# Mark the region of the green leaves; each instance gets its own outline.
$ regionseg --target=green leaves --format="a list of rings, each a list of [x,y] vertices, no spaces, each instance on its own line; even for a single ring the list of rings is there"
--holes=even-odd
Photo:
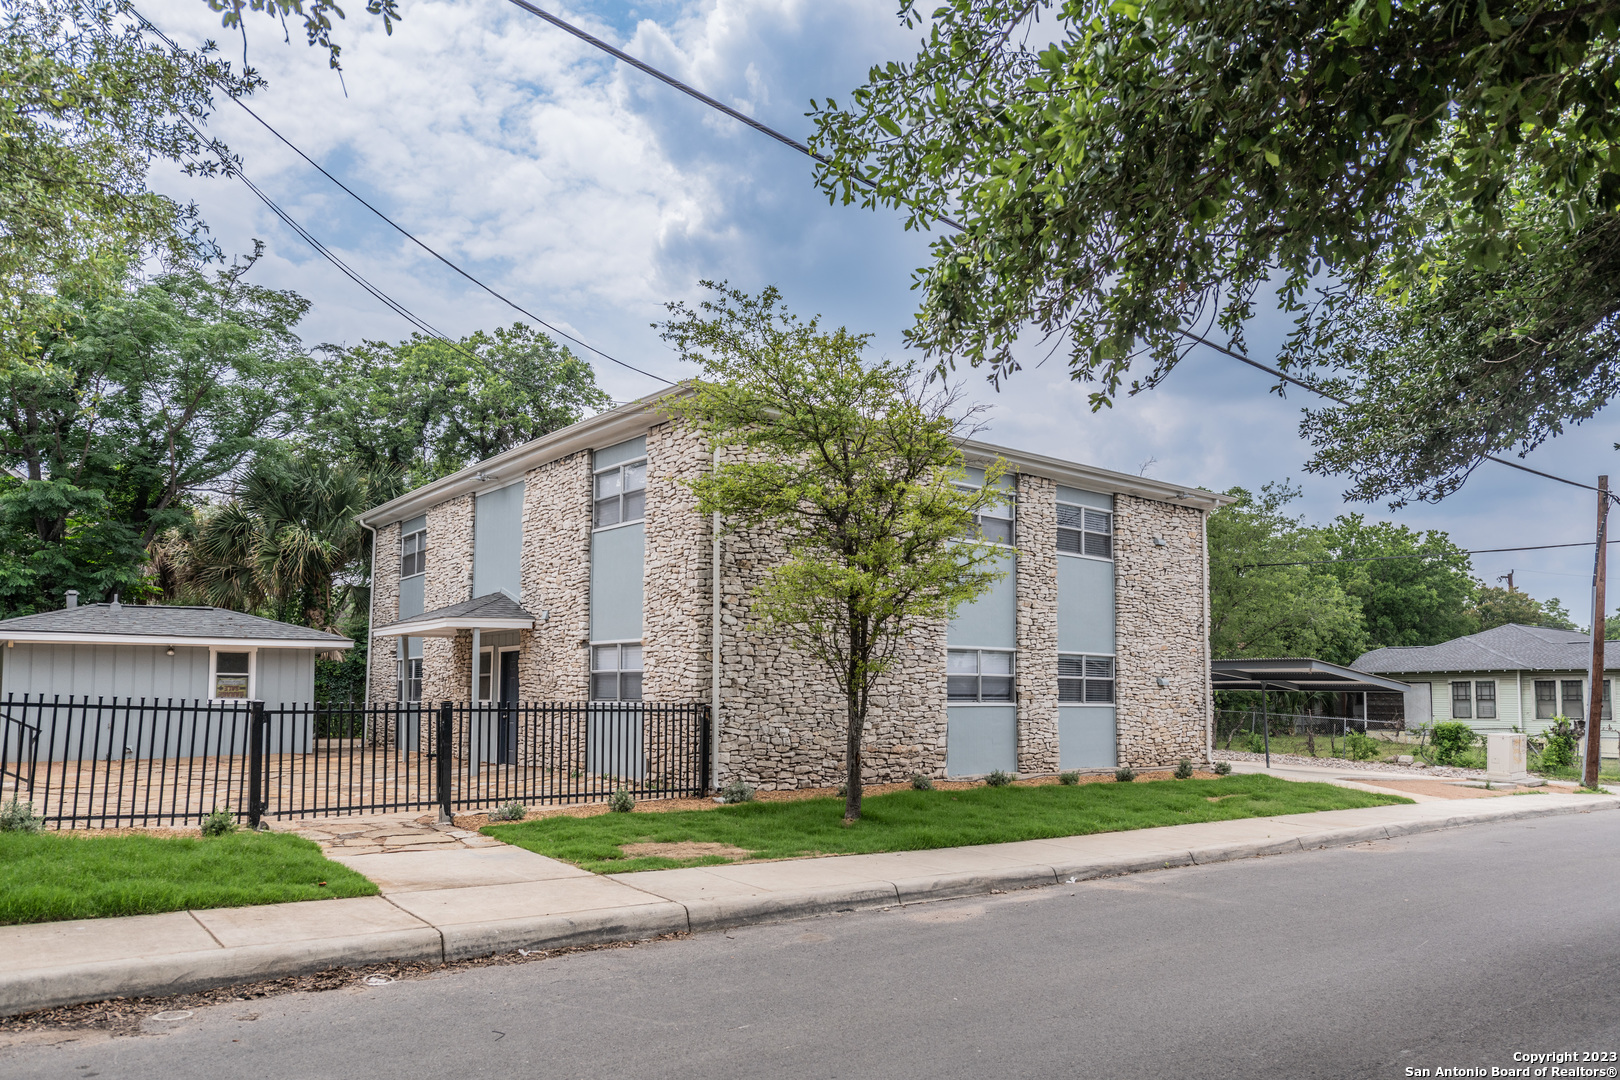
[[[966,232],[940,234],[916,280],[924,296],[909,339],[946,370],[959,362],[987,367],[995,377],[1017,370],[1014,343],[1028,336],[1066,339],[1072,376],[1096,383],[1095,408],[1164,379],[1186,346],[1176,331],[1215,315],[1235,335],[1259,292],[1273,276],[1281,303],[1298,307],[1320,274],[1362,287],[1386,276],[1412,278],[1437,249],[1487,271],[1503,264],[1514,172],[1566,215],[1545,240],[1563,245],[1620,200],[1618,0],[1577,7],[1527,2],[1344,0],[1320,5],[1248,0],[1099,0],[1046,7],[1042,44],[1024,45],[1030,9],[1022,0],[950,0],[933,12],[931,31],[912,60],[877,67],[845,105],[818,107],[813,147],[831,160],[817,175],[828,196],[902,208],[910,228],[933,228],[940,214],[965,222]],[[876,180],[877,193],[855,192],[840,178],[857,169]],[[1445,212],[1416,211],[1424,199]]]

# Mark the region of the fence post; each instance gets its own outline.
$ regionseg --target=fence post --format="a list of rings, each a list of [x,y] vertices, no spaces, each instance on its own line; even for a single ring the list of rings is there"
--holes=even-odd
[[[249,766],[248,789],[248,822],[250,829],[256,830],[260,828],[265,807],[263,785],[265,770],[265,731],[268,722],[262,699],[249,702]]]
[[[712,775],[712,740],[713,708],[705,703],[702,707],[702,723],[700,777],[696,787],[699,792],[712,792],[710,787]]]
[[[453,705],[449,702],[441,702],[436,728],[436,793],[439,806],[439,824],[453,824],[453,818],[451,811],[452,745]]]

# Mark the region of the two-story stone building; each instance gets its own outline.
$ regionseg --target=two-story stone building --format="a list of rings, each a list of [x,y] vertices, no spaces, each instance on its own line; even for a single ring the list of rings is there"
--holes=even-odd
[[[369,684],[371,700],[542,701],[623,700],[715,703],[715,780],[739,778],[770,789],[836,784],[842,776],[843,702],[824,671],[751,617],[752,592],[774,557],[771,536],[713,527],[681,482],[712,468],[713,455],[694,432],[670,421],[658,404],[676,388],[585,420],[402,496],[362,516],[376,534]],[[868,781],[902,780],[917,772],[937,776],[1174,764],[1180,757],[1207,760],[1211,714],[1205,517],[1225,496],[978,442],[965,444],[970,482],[984,482],[983,464],[1006,461],[1007,500],[981,520],[987,539],[1007,544],[1007,578],[950,621],[911,628],[898,663],[874,697],[865,742]]]

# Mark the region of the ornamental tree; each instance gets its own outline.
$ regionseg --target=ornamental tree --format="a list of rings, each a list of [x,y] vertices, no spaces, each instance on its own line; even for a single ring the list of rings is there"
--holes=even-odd
[[[703,370],[688,394],[664,406],[702,433],[712,447],[725,450],[716,469],[689,484],[703,513],[720,513],[731,530],[756,529],[781,539],[782,555],[753,593],[753,613],[828,671],[843,698],[847,725],[845,823],[861,818],[862,741],[872,690],[894,664],[898,646],[908,631],[928,621],[944,619],[1002,578],[1004,549],[977,542],[974,515],[1001,497],[994,488],[1005,467],[993,464],[980,487],[966,486],[961,442],[974,431],[977,408],[962,409],[955,390],[927,387],[912,364],[868,358],[869,335],[822,329],[817,319],[802,320],[781,306],[778,290],[769,287],[756,297],[705,281],[712,294],[694,308],[673,302],[661,336]]]

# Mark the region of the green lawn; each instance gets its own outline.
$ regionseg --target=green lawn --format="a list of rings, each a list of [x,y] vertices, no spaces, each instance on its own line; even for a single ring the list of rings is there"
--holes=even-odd
[[[816,854],[870,853],[1004,842],[1273,815],[1403,803],[1411,800],[1316,783],[1296,783],[1262,775],[1233,775],[1220,779],[965,789],[954,791],[901,791],[865,799],[862,820],[852,828],[841,825],[843,800],[827,798],[788,802],[757,802],[700,811],[612,813],[589,817],[549,817],[516,824],[487,826],[481,831],[509,843],[601,873],[719,864],[733,860],[716,855],[679,859],[654,855],[625,857],[619,846],[644,842],[667,843],[687,841],[725,844],[751,852],[751,858],[770,859]]]
[[[323,857],[315,843],[289,834],[241,832],[207,840],[136,835],[103,836],[48,832],[36,833],[0,832],[0,924],[26,923],[372,895],[379,890],[367,878]]]

